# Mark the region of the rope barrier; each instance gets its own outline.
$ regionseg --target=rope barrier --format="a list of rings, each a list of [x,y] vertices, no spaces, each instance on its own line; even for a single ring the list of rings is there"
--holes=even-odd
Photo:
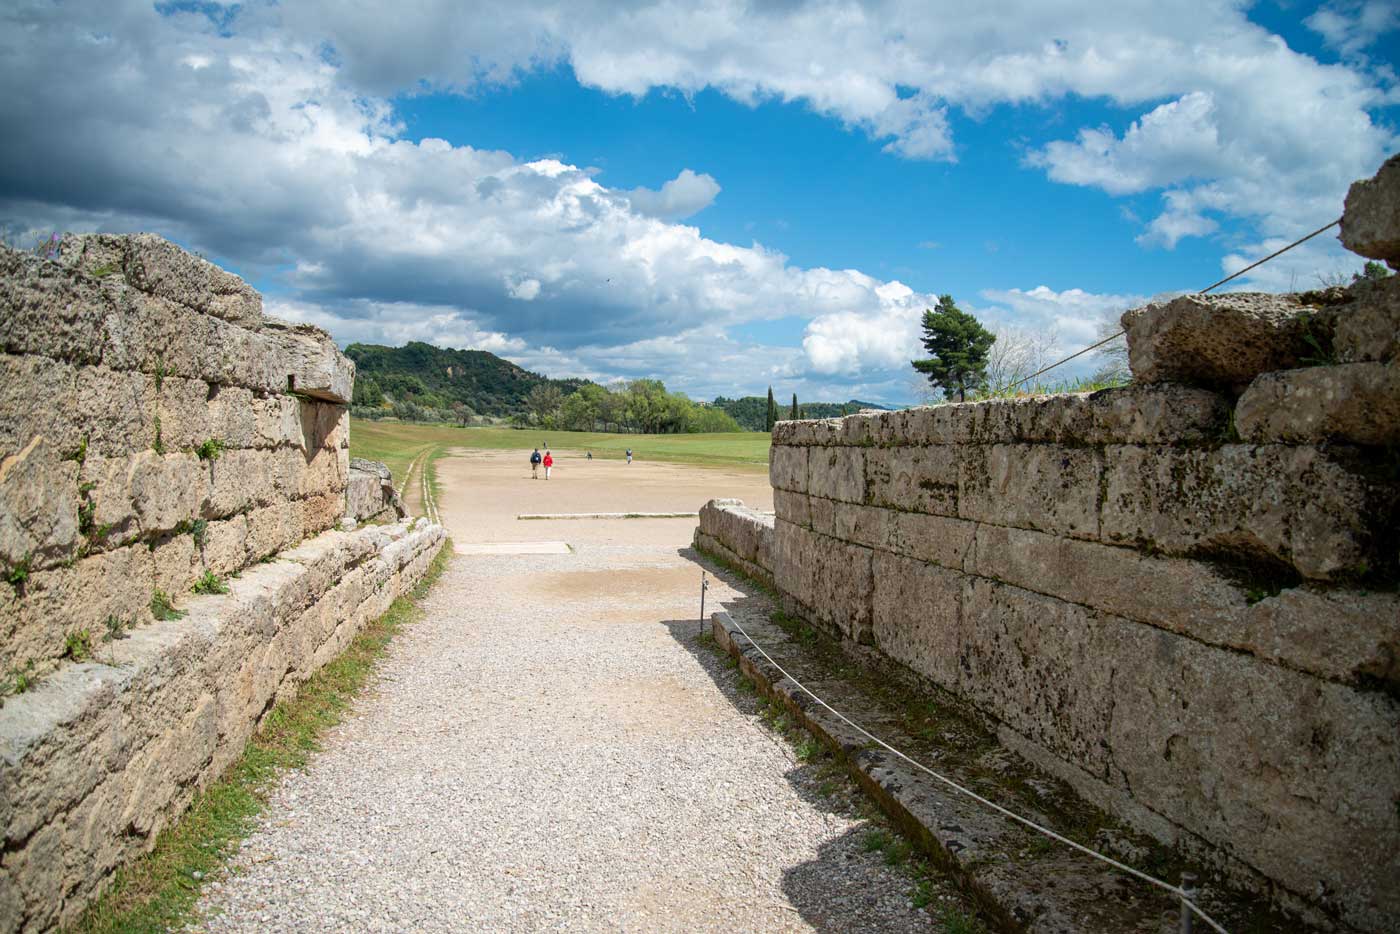
[[[1192,294],[1203,295],[1298,246],[1341,223],[1342,217],[1333,221],[1261,259],[1214,283]],[[1059,366],[1115,340],[1127,333],[1125,328],[1114,334],[1041,369],[1027,377],[1007,385],[998,391],[998,394],[1014,389]]]
[[[767,653],[737,621],[725,614],[731,625],[778,671],[821,706],[867,738],[904,761],[964,795],[1019,823],[1123,872],[1159,888],[1177,897],[1183,905],[1219,934],[1228,934],[1227,930],[1199,907],[1183,887],[1168,883],[1073,841],[980,795],[922,764],[873,734],[834,708],[786,670]]]

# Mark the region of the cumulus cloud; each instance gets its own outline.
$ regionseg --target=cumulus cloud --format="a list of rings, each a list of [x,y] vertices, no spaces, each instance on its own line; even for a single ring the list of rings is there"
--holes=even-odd
[[[0,34],[24,38],[0,46],[0,206],[8,233],[50,229],[156,229],[288,290],[285,312],[335,320],[339,336],[456,341],[606,376],[701,337],[722,348],[726,327],[755,319],[797,316],[810,320],[801,348],[729,349],[746,373],[780,371],[807,386],[886,386],[917,352],[917,315],[935,299],[852,270],[803,269],[769,247],[721,243],[678,221],[711,204],[720,189],[715,179],[685,167],[658,189],[612,190],[568,163],[406,136],[391,100],[432,88],[472,93],[535,69],[567,65],[584,85],[617,94],[713,89],[745,103],[792,101],[862,132],[899,159],[956,159],[955,115],[974,119],[996,104],[1044,104],[1075,95],[1112,101],[1130,115],[1124,127],[1092,127],[1033,149],[1032,162],[1058,181],[1120,194],[1160,192],[1163,209],[1144,226],[1142,243],[1165,246],[1214,231],[1224,218],[1244,218],[1258,233],[1239,255],[1333,216],[1349,181],[1372,171],[1397,138],[1368,115],[1388,94],[1364,66],[1319,64],[1249,22],[1235,0],[1138,0],[1075,11],[1025,0],[1014,10],[845,1],[755,4],[729,0],[635,4],[424,0],[408,5],[252,2],[203,12],[135,0],[17,3],[0,8]],[[1334,5],[1310,24],[1339,47],[1374,18],[1370,4]],[[998,307],[1017,315],[1057,303],[1009,290]],[[681,379],[701,386],[705,367],[692,363]]]
[[[1390,32],[1400,29],[1400,9],[1390,0],[1365,0],[1361,2],[1327,3],[1304,20],[1305,25],[1322,36],[1326,43],[1344,56],[1357,56]]]
[[[698,174],[687,168],[681,171],[677,177],[664,183],[658,192],[640,186],[625,193],[633,209],[639,213],[657,218],[671,220],[682,219],[695,214],[712,204],[721,189],[713,177],[707,174]]]

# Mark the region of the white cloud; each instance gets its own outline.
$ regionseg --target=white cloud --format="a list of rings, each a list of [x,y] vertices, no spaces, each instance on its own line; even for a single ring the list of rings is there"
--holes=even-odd
[[[682,219],[695,214],[712,204],[721,189],[713,177],[707,174],[698,174],[687,168],[681,171],[677,177],[664,183],[659,192],[642,187],[630,190],[626,194],[633,209],[639,213],[662,219],[673,220]]]
[[[1327,3],[1304,20],[1305,25],[1322,36],[1327,44],[1345,56],[1352,57],[1357,56],[1384,36],[1400,27],[1400,8],[1391,0],[1365,0],[1365,2]]]
[[[1115,320],[1125,311],[1150,301],[1146,296],[1130,294],[1097,294],[1078,289],[1056,291],[1043,285],[1028,289],[984,290],[978,295],[992,304],[977,308],[978,315],[990,322],[1034,332],[1053,333],[1058,337],[1061,345],[1071,352],[1097,341],[1106,321]]]

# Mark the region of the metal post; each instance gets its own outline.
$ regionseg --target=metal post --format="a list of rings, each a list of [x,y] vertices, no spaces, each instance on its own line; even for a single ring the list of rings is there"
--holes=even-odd
[[[704,635],[705,611],[705,597],[708,586],[708,581],[706,576],[706,572],[702,570],[702,576],[700,600],[700,617],[699,621],[700,627],[700,635]]]
[[[1192,934],[1193,929],[1194,915],[1189,903],[1194,902],[1198,894],[1196,885],[1197,879],[1195,873],[1183,872],[1180,885],[1181,895],[1180,934]]]

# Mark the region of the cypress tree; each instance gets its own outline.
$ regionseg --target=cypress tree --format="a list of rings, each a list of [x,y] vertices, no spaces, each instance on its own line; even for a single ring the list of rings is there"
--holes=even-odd
[[[793,420],[797,420],[801,418],[797,397],[795,393],[793,393],[790,418]]]
[[[767,397],[766,430],[771,433],[778,418],[778,412],[771,385],[769,386]]]

